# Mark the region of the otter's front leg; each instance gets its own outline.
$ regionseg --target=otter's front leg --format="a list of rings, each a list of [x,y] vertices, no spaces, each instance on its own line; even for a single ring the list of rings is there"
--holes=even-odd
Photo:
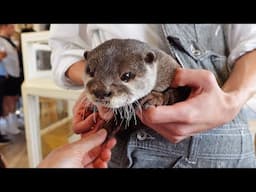
[[[141,103],[142,108],[146,109],[150,106],[169,105],[173,104],[177,102],[183,101],[187,99],[190,93],[191,89],[188,87],[179,87],[177,88],[169,88],[163,92],[152,91],[152,92],[140,100],[140,105]]]
[[[148,107],[153,105],[154,106],[158,106],[168,104],[169,96],[169,94],[165,92],[161,92],[153,91],[151,93],[144,97],[140,100],[140,103],[143,109],[147,109]]]

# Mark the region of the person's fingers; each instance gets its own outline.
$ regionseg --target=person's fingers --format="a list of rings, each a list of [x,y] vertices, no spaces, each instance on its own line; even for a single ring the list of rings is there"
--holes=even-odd
[[[88,168],[92,167],[105,168],[107,163],[111,158],[111,150],[109,148],[105,148],[101,146],[99,146],[95,148],[88,152],[89,153],[85,155],[83,159],[83,165]]]
[[[108,166],[106,161],[103,161],[99,158],[94,161],[96,162],[93,162],[93,167],[96,168],[107,168]]]
[[[90,129],[89,131],[81,133],[80,136],[81,134],[81,138],[85,138],[92,134],[94,134],[99,130],[94,129]]]
[[[97,121],[95,125],[94,126],[95,129],[98,130],[102,128],[104,128],[104,126],[106,123],[106,121],[101,119],[101,118],[98,114],[97,118],[96,122]]]
[[[178,136],[191,136],[198,133],[199,132],[203,131],[206,125],[199,122],[199,123],[188,124],[184,123],[169,123],[162,125],[156,126],[154,129],[158,131],[159,129],[169,132],[173,135]]]
[[[166,124],[158,126],[157,126],[152,127],[154,130],[167,139],[172,143],[177,143],[181,141],[186,138],[187,138],[193,134],[191,133],[194,128],[190,128],[194,126],[184,124],[174,123],[169,123],[171,124]]]
[[[82,138],[88,137],[90,135],[96,132],[100,129],[102,129],[102,128],[105,123],[105,121],[100,119],[101,120],[97,120],[97,123],[90,128],[91,129],[86,132],[82,132],[81,135]]]
[[[186,100],[188,101],[183,102],[179,102],[172,105],[168,105],[160,106],[157,107],[151,106],[147,109],[142,112],[136,112],[137,116],[145,123],[151,123],[156,124],[174,122],[178,123],[179,122],[190,121],[192,117],[196,111],[193,108],[190,101]]]
[[[88,163],[90,164],[84,164],[84,168],[94,168],[94,164],[92,163]]]
[[[97,113],[92,113],[94,114],[89,115],[86,119],[82,120],[78,117],[74,117],[73,130],[74,132],[78,134],[84,132],[88,131],[88,130],[92,129],[92,128],[97,120],[97,115],[98,117]]]
[[[91,157],[96,157],[100,154],[102,150],[102,146],[98,146],[94,148],[88,152],[88,155]]]
[[[188,69],[178,68],[176,71],[175,75],[171,84],[172,87],[185,86],[187,86],[196,88],[204,86],[202,87],[206,88],[208,87],[217,81],[214,75],[209,71],[200,69],[196,70],[192,69]]]
[[[97,107],[100,117],[106,121],[110,120],[113,116],[114,114],[112,110],[108,108],[101,106],[97,106]]]
[[[108,161],[111,159],[111,149],[115,146],[116,142],[116,140],[115,138],[111,138],[107,143],[102,146],[95,147],[95,148],[91,150],[84,156],[83,160],[83,164],[87,166],[85,167],[88,167],[87,164],[93,161],[97,158],[99,158],[103,161],[101,162]],[[103,168],[105,166],[104,164]]]
[[[89,103],[86,97],[84,92],[82,92],[82,93],[77,100],[73,108],[73,113],[77,112],[75,111],[81,108],[85,108],[88,104]]]
[[[82,162],[84,166],[85,165],[91,162],[97,158],[97,156],[98,158],[102,150],[102,147],[100,146],[98,146],[94,148],[84,155]]]
[[[195,124],[177,123],[167,123],[165,124],[161,124],[152,126],[152,130],[153,129],[161,135],[169,140],[173,143],[175,143],[179,142],[184,139],[199,133],[205,130],[205,125],[201,123]]]
[[[89,135],[89,136],[81,138],[81,139],[77,141],[72,144],[73,145],[79,149],[79,151],[84,151],[84,153],[87,153],[94,148],[101,145],[105,140],[107,135],[107,131],[105,129],[101,129],[95,133]]]
[[[106,143],[105,147],[111,150],[116,144],[116,142],[117,142],[115,138],[110,138]]]
[[[99,157],[102,161],[106,161],[106,162],[110,160],[111,158],[111,150],[107,149],[102,149],[101,154],[100,152],[100,157]]]

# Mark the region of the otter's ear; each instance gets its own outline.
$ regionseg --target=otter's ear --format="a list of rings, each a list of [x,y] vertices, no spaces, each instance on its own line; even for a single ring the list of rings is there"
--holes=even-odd
[[[153,63],[154,60],[155,62],[156,56],[154,52],[148,52],[145,57],[144,60],[146,63]]]
[[[89,52],[90,51],[85,51],[84,54],[84,58],[87,60]]]

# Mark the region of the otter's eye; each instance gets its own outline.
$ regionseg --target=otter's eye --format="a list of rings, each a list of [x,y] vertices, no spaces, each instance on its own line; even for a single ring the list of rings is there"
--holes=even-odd
[[[120,78],[122,81],[127,82],[132,79],[134,79],[136,75],[135,74],[131,72],[127,72],[127,73],[122,74]]]
[[[94,73],[95,71],[90,69],[90,67],[88,65],[86,68],[86,72],[90,77],[94,77]]]

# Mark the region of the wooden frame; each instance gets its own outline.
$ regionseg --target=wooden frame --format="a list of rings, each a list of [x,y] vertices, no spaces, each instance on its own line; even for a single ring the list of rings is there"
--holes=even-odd
[[[39,113],[39,96],[44,97],[59,99],[65,99],[74,102],[79,96],[82,90],[70,90],[64,89],[57,87],[53,81],[50,73],[45,73],[45,75],[41,77],[37,78],[30,74],[30,68],[34,67],[35,63],[33,61],[31,53],[32,44],[35,43],[48,41],[48,31],[43,32],[23,33],[21,37],[22,39],[23,61],[25,75],[25,79],[22,85],[22,94],[24,110],[25,129],[29,164],[30,167],[37,167],[42,158],[41,139],[41,135],[57,127],[62,123],[66,123],[66,121],[70,119],[71,111],[70,114],[67,118],[57,122],[44,129],[40,132]]]

